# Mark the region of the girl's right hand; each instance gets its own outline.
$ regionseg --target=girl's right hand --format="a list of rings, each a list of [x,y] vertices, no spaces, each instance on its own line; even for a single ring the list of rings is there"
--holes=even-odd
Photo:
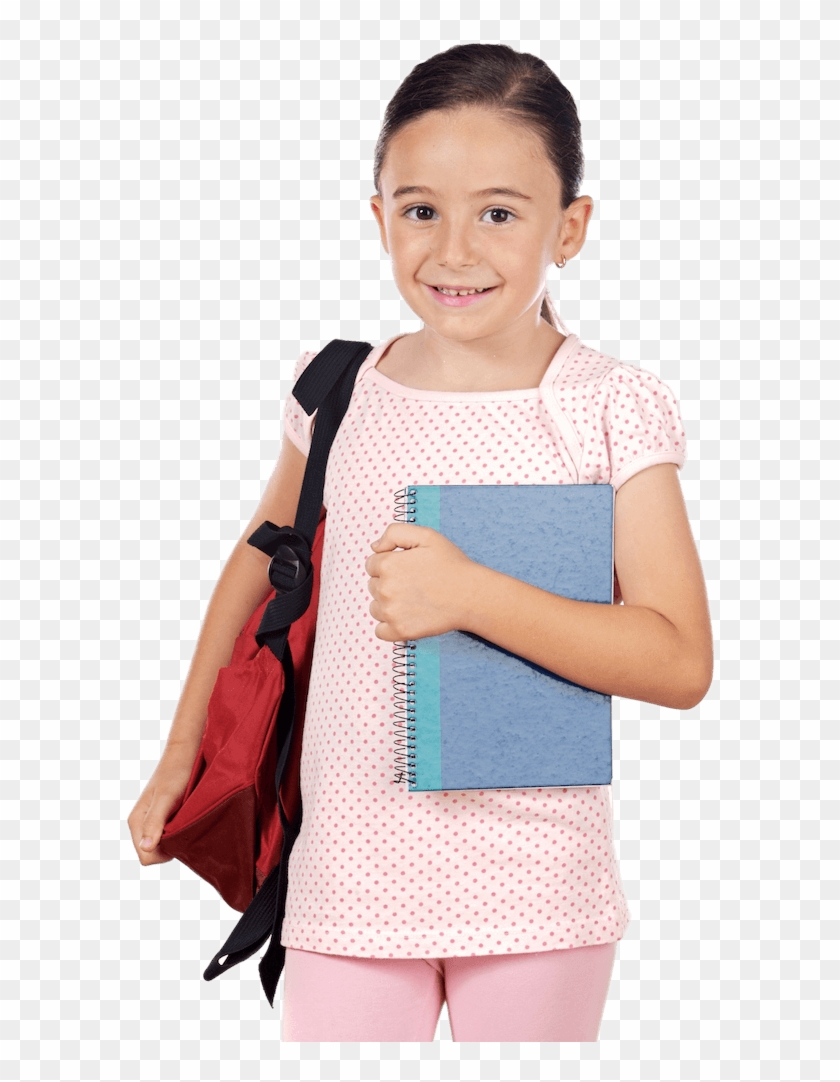
[[[187,759],[179,753],[165,752],[144,790],[128,817],[128,822],[133,843],[141,864],[145,866],[169,861],[173,858],[156,851],[169,813],[186,789],[193,763],[193,757]]]

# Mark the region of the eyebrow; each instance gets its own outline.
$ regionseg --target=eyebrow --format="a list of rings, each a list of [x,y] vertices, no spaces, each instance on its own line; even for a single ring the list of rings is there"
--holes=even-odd
[[[524,200],[531,201],[531,197],[511,188],[498,187],[486,189],[473,194],[480,196],[505,196]]]
[[[531,197],[510,188],[500,187],[493,187],[472,193],[473,196],[481,197],[498,196],[506,196],[511,198],[515,198],[527,201],[532,201]],[[430,195],[434,194],[430,188],[423,186],[403,186],[396,189],[393,193],[392,197],[396,199],[408,195],[425,194]]]

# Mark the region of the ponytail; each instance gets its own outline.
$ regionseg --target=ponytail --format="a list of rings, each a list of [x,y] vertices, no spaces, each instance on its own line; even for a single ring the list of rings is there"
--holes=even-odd
[[[544,294],[540,311],[540,317],[556,330],[564,334],[568,334],[568,330],[563,321],[559,316],[555,308],[547,290]]]

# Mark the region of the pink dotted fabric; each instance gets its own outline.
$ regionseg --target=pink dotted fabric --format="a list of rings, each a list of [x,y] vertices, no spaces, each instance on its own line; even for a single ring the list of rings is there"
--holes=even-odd
[[[659,463],[674,463],[681,467],[685,459],[686,438],[674,393],[652,373],[626,365],[584,346],[576,339],[575,347],[546,390],[564,415],[571,420],[581,449],[579,483],[611,483],[616,490],[627,480],[640,470]]]
[[[290,857],[288,897],[281,941],[287,947],[333,954],[382,958],[421,958],[543,951],[616,941],[622,937],[630,918],[613,852],[610,787],[412,793],[394,782],[392,644],[376,638],[364,566],[373,542],[393,520],[394,492],[408,483],[447,484],[621,483],[639,469],[663,460],[683,464],[684,437],[673,395],[656,378],[592,351],[569,334],[537,388],[492,392],[435,392],[406,387],[386,377],[374,367],[389,343],[378,346],[364,362],[328,463],[324,496],[327,518],[317,630],[301,757],[302,827]],[[285,432],[306,455],[313,423],[290,394],[285,411]],[[315,354],[307,352],[297,361],[295,380]]]

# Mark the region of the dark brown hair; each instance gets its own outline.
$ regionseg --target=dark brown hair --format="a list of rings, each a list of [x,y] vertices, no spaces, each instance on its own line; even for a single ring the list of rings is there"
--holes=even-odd
[[[578,195],[584,167],[580,123],[574,98],[547,64],[532,54],[520,53],[505,45],[467,44],[452,47],[415,66],[397,90],[386,109],[374,156],[374,184],[380,194],[380,173],[389,144],[394,135],[407,124],[428,112],[474,105],[505,111],[527,125],[542,138],[547,153],[561,180],[561,206],[565,210]]]
[[[559,177],[561,189],[561,206],[564,210],[578,197],[584,165],[579,115],[572,95],[546,63],[532,54],[518,52],[506,45],[466,44],[452,47],[415,66],[398,88],[386,109],[374,156],[374,181],[377,192],[381,194],[380,174],[391,139],[410,122],[431,111],[477,106],[503,111],[527,126],[541,138],[547,154]],[[556,327],[558,322],[548,297],[540,314]]]

